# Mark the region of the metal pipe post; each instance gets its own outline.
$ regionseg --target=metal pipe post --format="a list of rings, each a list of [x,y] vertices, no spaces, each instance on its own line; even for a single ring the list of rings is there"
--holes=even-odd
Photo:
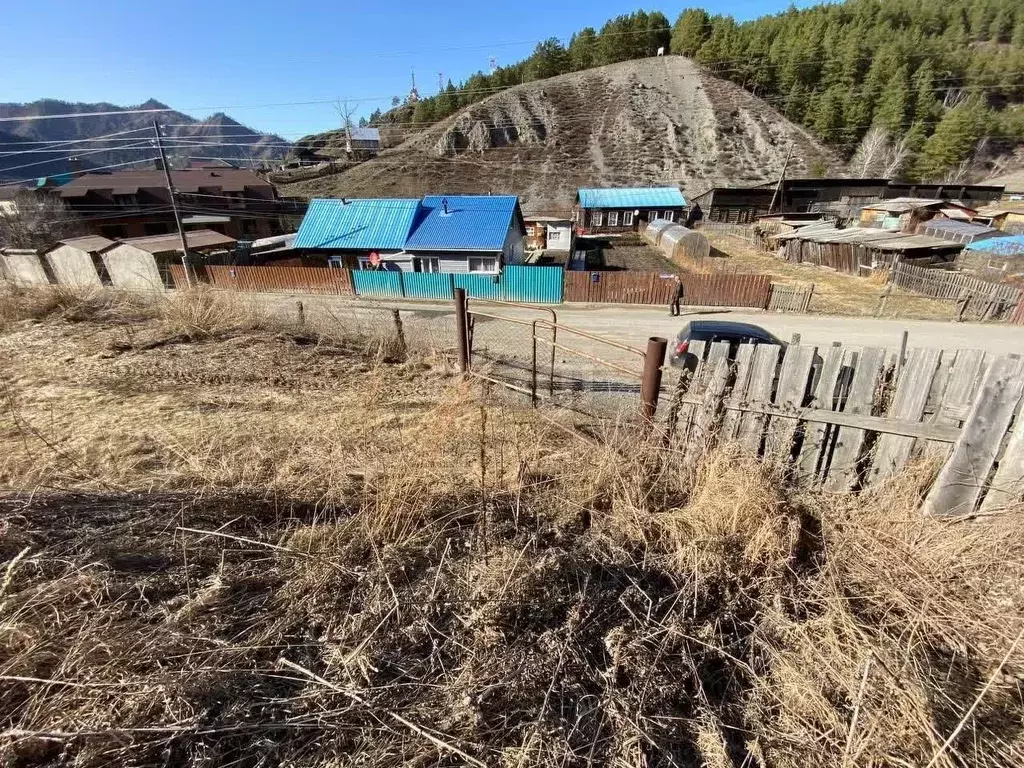
[[[531,386],[531,404],[535,409],[537,405],[537,367],[538,363],[537,354],[537,325],[535,320],[532,326],[531,340],[532,344]]]
[[[643,419],[649,423],[653,422],[656,411],[662,378],[662,370],[665,360],[667,348],[667,339],[659,337],[650,337],[648,341],[644,364],[641,386],[642,414]]]
[[[455,288],[454,294],[458,349],[459,369],[462,374],[468,373],[470,361],[470,355],[468,339],[468,324],[466,296],[465,288]]]

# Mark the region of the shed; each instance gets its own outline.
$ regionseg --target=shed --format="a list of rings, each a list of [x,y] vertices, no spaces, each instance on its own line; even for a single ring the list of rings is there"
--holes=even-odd
[[[346,138],[346,152],[350,154],[359,154],[371,156],[378,154],[381,148],[381,141],[380,130],[375,127],[354,127],[349,129]]]
[[[46,253],[45,258],[58,284],[76,287],[98,287],[109,281],[100,254],[116,242],[100,236],[86,236],[63,240],[57,246]]]
[[[681,266],[689,266],[695,262],[699,263],[710,256],[710,245],[706,237],[701,233],[677,224],[673,224],[665,228],[661,235],[659,247],[668,259]]]
[[[189,252],[206,253],[233,249],[237,240],[212,230],[202,229],[186,232],[186,242]],[[130,244],[155,256],[169,256],[181,253],[181,244],[180,237],[177,233],[133,238],[126,238],[119,242]]]
[[[975,270],[997,270],[1005,276],[1024,274],[1024,235],[1007,235],[999,237],[977,240],[967,245],[957,260],[958,265]]]
[[[529,250],[571,251],[574,236],[572,218],[552,216],[524,216],[527,242],[525,247]]]
[[[947,218],[967,221],[975,215],[976,211],[953,201],[931,198],[900,197],[871,204],[861,209],[860,222],[862,227],[879,228],[909,233],[914,233],[922,223],[941,215]]]
[[[777,236],[776,240],[780,243],[780,255],[793,263],[807,263],[826,267],[857,275],[869,270],[890,268],[897,255],[911,263],[926,265],[951,262],[963,248],[961,244],[925,235],[916,235],[872,228],[853,227],[844,229],[829,227],[810,226],[794,232]]]
[[[51,282],[37,251],[29,249],[22,249],[8,248],[0,251],[0,259],[6,279],[19,285],[47,285]]]
[[[647,222],[662,219],[672,222],[685,222],[688,214],[688,203],[678,187],[640,187],[636,188],[594,188],[578,189],[574,209],[574,217],[578,227],[588,233],[617,233],[637,230],[641,221]]]
[[[162,273],[153,254],[149,251],[127,242],[119,242],[101,253],[103,265],[114,287],[126,290],[143,290],[162,291],[171,284],[169,274]]]
[[[1024,202],[1012,202],[1008,203],[999,203],[978,210],[975,220],[981,222],[987,223],[1000,230],[1012,234],[1024,234]]]

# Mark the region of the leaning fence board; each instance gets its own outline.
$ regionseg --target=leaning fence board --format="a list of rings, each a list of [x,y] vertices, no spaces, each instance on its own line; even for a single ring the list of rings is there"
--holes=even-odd
[[[985,356],[982,350],[966,349],[958,351],[954,354],[944,353],[943,358],[950,363],[944,388],[941,393],[938,406],[929,421],[936,424],[959,426],[968,411],[976,391]],[[926,456],[947,459],[950,451],[949,445],[932,441],[926,448]],[[942,373],[942,364],[940,364],[940,376]]]
[[[711,383],[711,379],[720,363],[727,361],[729,345],[725,342],[712,343],[707,349],[706,359],[701,360],[695,372],[688,398],[696,403],[685,410],[685,418],[680,421],[680,436],[687,446],[694,442],[698,442],[702,444],[706,437],[699,432],[699,417],[702,410],[705,406],[705,397]]]
[[[818,351],[812,346],[794,344],[787,347],[780,374],[775,401],[776,406],[787,411],[796,411],[803,406],[812,367]],[[782,458],[788,458],[791,452],[794,438],[799,424],[798,420],[773,417],[770,421],[765,451]]]
[[[825,489],[833,491],[849,491],[856,483],[859,463],[866,436],[865,430],[851,427],[841,427],[838,432],[836,443],[825,482]],[[858,356],[849,394],[843,412],[848,413],[869,415],[872,411],[879,377],[886,357],[886,350],[882,348],[866,348]]]
[[[949,460],[940,471],[924,503],[923,510],[925,514],[940,516],[968,515],[972,513],[988,482],[990,472],[997,458],[1000,445],[1024,394],[1024,361],[1016,357],[998,359],[991,364]],[[998,496],[992,504],[999,504]]]
[[[754,360],[744,402],[770,403],[778,362],[780,347],[775,345],[757,345],[754,354]],[[745,413],[741,419],[737,436],[739,442],[747,452],[755,453],[759,451],[766,417],[760,413]]]
[[[731,407],[723,417],[721,428],[721,440],[726,441],[736,440],[742,414],[738,407],[744,400],[751,376],[754,352],[757,347],[752,344],[741,344],[736,355],[736,371],[732,389],[727,402],[727,408]]]
[[[1014,426],[1004,453],[980,509],[981,513],[990,513],[1000,511],[1024,498],[1024,412],[1018,410]]]
[[[732,369],[728,358],[729,350],[729,342],[718,342],[713,345],[703,370],[703,383],[702,404],[697,408],[684,455],[684,465],[693,466],[711,445],[722,409],[724,395]]]
[[[683,444],[687,436],[695,407],[693,397],[704,365],[705,341],[694,341],[689,344],[688,354],[685,359],[689,361],[681,376],[687,376],[686,380],[680,383],[685,389],[679,394],[687,394],[687,402],[681,403],[675,414],[676,424],[670,436],[679,444]]]
[[[818,409],[834,410],[836,402],[835,394],[843,364],[845,352],[841,346],[833,345],[827,352],[818,375],[810,405]],[[818,469],[822,462],[822,455],[827,445],[827,436],[835,428],[828,424],[820,423],[811,425],[806,429],[804,442],[801,447],[798,464],[800,476],[805,484],[813,484]]]
[[[908,361],[901,371],[889,413],[894,418],[903,420],[916,421],[922,417],[934,377],[938,369],[941,350],[936,349],[916,348],[910,352]],[[910,457],[915,444],[914,438],[885,434],[880,437],[868,476],[869,484],[883,481],[892,477],[902,469]]]

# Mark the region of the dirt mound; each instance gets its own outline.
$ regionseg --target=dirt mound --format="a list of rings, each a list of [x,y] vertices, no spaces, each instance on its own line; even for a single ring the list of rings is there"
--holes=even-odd
[[[338,175],[288,187],[288,194],[370,196],[416,196],[431,192],[511,192],[519,194],[528,208],[566,208],[579,186],[679,184],[691,195],[720,184],[753,184],[777,179],[791,143],[794,148],[789,174],[809,175],[814,165],[837,168],[841,164],[834,155],[760,99],[733,84],[707,74],[683,57],[663,57],[620,63],[511,88],[467,108],[369,162]]]

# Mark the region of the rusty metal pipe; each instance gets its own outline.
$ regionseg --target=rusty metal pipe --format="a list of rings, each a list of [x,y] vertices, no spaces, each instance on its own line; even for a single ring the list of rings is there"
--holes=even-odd
[[[641,385],[641,396],[642,418],[647,424],[652,424],[656,412],[662,377],[662,367],[665,360],[667,349],[667,339],[660,337],[649,337]]]
[[[470,353],[468,339],[468,323],[466,293],[464,288],[455,288],[454,293],[455,311],[456,319],[458,351],[459,369],[462,374],[466,374],[469,370],[470,364]]]

